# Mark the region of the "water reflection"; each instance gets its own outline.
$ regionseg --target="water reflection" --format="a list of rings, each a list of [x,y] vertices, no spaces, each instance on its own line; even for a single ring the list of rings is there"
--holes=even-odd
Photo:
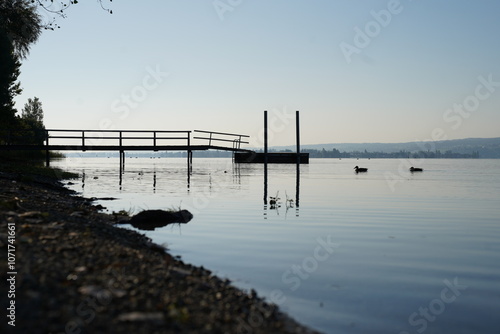
[[[279,192],[277,192],[275,196],[268,196],[268,164],[264,162],[264,195],[263,199],[264,203],[264,219],[267,219],[267,210],[274,210],[279,216],[279,210],[282,206],[283,202],[283,198],[280,197]],[[300,190],[300,165],[298,162],[296,165],[296,178],[295,195],[295,199],[287,197],[289,196],[285,192],[285,199],[284,203],[285,207],[285,215],[287,214],[289,209],[295,209],[295,216],[299,218]]]
[[[119,170],[118,177],[119,175],[118,182],[118,187],[121,192],[123,189],[124,178],[125,172],[125,168],[124,166]],[[153,193],[156,193],[157,187],[157,174],[156,167],[155,167],[152,173],[152,185]],[[81,176],[81,185],[83,191],[85,189],[86,181],[87,177],[85,169],[82,169]],[[191,174],[188,169],[186,186],[189,192],[191,180]],[[144,172],[142,171],[137,173],[140,176],[144,176]],[[94,180],[98,179],[98,177],[93,177]],[[146,173],[146,175],[148,174],[150,173]]]
[[[155,167],[153,174],[153,192],[156,193],[156,169]]]
[[[171,171],[175,173],[177,181],[185,171],[186,173],[185,185],[189,193],[191,186],[191,180],[194,176],[196,180],[201,177],[208,174],[208,179],[205,180],[209,193],[216,192],[220,189],[220,174],[216,173],[222,170],[210,171],[206,171],[202,170],[197,172],[195,167],[194,174],[191,166],[184,168],[179,165],[167,169],[161,168],[157,170],[157,165],[148,170],[147,166],[139,165],[127,166],[127,169],[121,161],[118,176],[118,188],[120,192],[125,191],[130,191],[130,187],[125,186],[133,180],[138,179],[147,183],[145,187],[141,186],[143,188],[150,188],[155,195],[162,191],[161,181],[165,178],[171,179],[169,175]],[[269,173],[270,167],[266,162],[263,165],[263,213],[264,219],[267,219],[268,213],[273,212],[278,215],[284,211],[286,215],[294,211],[295,216],[299,218],[300,196],[300,189],[301,175],[300,164],[295,164],[295,193],[294,195],[281,192],[270,194],[268,190],[270,179]],[[109,183],[112,179],[116,179],[116,169],[100,170],[93,170],[82,169],[81,176],[81,187],[83,192],[86,186],[95,187],[94,175],[105,176],[106,174],[113,175],[112,178],[104,178],[103,182]],[[242,165],[237,163],[233,163],[231,171],[225,169],[221,171],[225,174],[231,172],[232,179],[232,183],[241,185],[242,171]],[[293,170],[289,164],[285,167],[293,176]]]
[[[266,210],[267,206],[268,186],[268,166],[266,162],[264,165],[264,207]]]
[[[411,175],[408,170],[392,192],[384,174],[389,171],[397,175],[400,161],[395,159],[370,160],[368,177],[357,178],[352,169],[355,163],[352,159],[317,159],[295,171],[294,165],[268,166],[267,175],[263,175],[264,165],[233,165],[234,175],[223,174],[224,170],[231,172],[225,160],[195,160],[192,178],[192,192],[186,196],[185,160],[169,160],[157,166],[157,193],[152,197],[152,166],[143,160],[128,165],[124,180],[124,193],[117,194],[117,163],[94,159],[86,163],[86,196],[115,195],[122,198],[109,204],[111,209],[164,207],[182,201],[182,206],[198,204],[204,208],[185,226],[182,233],[171,231],[169,226],[156,228],[152,237],[155,243],[168,243],[173,253],[182,255],[184,260],[216,270],[246,288],[250,285],[265,296],[275,289],[282,289],[287,300],[280,305],[300,321],[317,326],[325,332],[409,332],[416,333],[420,327],[410,325],[407,318],[421,306],[438,305],[432,301],[439,300],[445,279],[470,286],[435,322],[428,322],[428,332],[458,332],[462,329],[454,323],[460,323],[479,332],[490,332],[499,327],[498,317],[493,315],[499,293],[498,285],[500,253],[498,246],[500,214],[497,203],[500,196],[500,161],[486,160],[427,160],[424,173]],[[277,210],[270,210],[269,196],[275,196],[278,189],[284,199],[286,190],[296,206],[286,211],[285,203]],[[332,243],[343,242],[327,259],[328,251],[315,252],[319,239],[328,242],[330,235]],[[133,170],[139,171],[143,165],[145,171],[142,183],[128,178]],[[288,272],[293,265],[299,268],[309,279],[301,279],[295,272]],[[212,172],[212,194],[207,194],[208,172]],[[300,280],[300,288],[292,292],[290,279]],[[241,168],[241,187],[234,187],[238,173]],[[297,210],[297,203],[301,208],[300,217],[291,216]],[[92,180],[97,170],[100,182]],[[283,284],[285,270],[289,281]],[[291,215],[284,223],[286,213]]]
[[[295,202],[296,214],[297,218],[299,215],[299,202],[300,184],[300,163],[297,163],[296,166],[296,198]]]

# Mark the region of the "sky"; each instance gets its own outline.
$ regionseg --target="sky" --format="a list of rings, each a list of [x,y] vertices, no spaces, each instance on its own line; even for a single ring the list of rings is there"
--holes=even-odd
[[[28,99],[37,96],[43,104],[45,127],[56,129],[99,129],[204,130],[250,135],[250,147],[263,147],[263,111],[268,110],[269,146],[291,145],[295,144],[295,112],[300,110],[300,136],[302,144],[423,141],[480,137],[500,137],[500,2],[495,0],[470,1],[444,0],[318,0],[314,1],[284,0],[151,0],[147,1],[117,0],[110,2],[104,1],[114,14],[109,14],[95,1],[81,1],[67,10],[67,18],[57,18],[60,29],[44,32],[22,64],[20,79],[24,92],[15,99],[19,111]],[[40,12],[43,17],[50,18],[48,13]]]

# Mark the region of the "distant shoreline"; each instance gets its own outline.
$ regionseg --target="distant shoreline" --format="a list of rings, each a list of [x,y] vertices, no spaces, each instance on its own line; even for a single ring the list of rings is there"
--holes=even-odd
[[[337,150],[324,151],[320,150],[302,149],[301,153],[309,153],[309,157],[314,159],[329,158],[350,158],[354,159],[358,158],[391,159],[404,159],[408,158],[421,159],[498,159],[496,158],[481,158],[477,152],[470,154],[464,154],[453,152],[397,152],[393,153],[375,152],[340,152]],[[187,152],[162,152],[148,153],[126,152],[126,157],[139,158],[187,158]],[[63,155],[69,158],[73,157],[92,158],[119,158],[119,153],[115,152],[70,152]],[[233,153],[224,151],[209,151],[205,152],[193,152],[193,158],[231,158]],[[295,151],[289,150],[274,150],[270,149],[268,153],[283,152],[289,152],[293,153]],[[263,153],[259,149],[257,153]]]
[[[354,143],[306,144],[301,145],[301,152],[308,153],[310,158],[361,158],[400,159],[415,158],[438,159],[500,159],[500,137],[498,138],[474,138],[429,142],[385,143]],[[170,152],[124,152],[129,157],[160,158],[187,158],[187,152],[182,151]],[[232,157],[232,152],[212,150],[208,151],[193,151],[193,158],[225,158]],[[68,157],[119,157],[119,152],[85,152],[75,151],[64,154]],[[269,152],[296,152],[296,146],[273,146],[269,147]],[[263,152],[263,148],[245,147],[256,152]]]

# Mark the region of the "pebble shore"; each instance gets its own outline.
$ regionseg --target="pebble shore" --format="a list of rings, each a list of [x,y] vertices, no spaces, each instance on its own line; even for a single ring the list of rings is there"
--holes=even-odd
[[[206,269],[188,264],[169,254],[167,250],[140,233],[114,225],[118,218],[112,215],[100,213],[90,200],[80,197],[63,187],[55,180],[42,177],[0,172],[0,262],[2,286],[0,307],[3,311],[0,326],[0,333],[29,333],[33,334],[62,333],[245,333],[318,333],[298,323],[280,311],[277,306],[267,303],[253,291],[247,292],[236,288],[228,281],[219,278]],[[15,306],[14,315],[15,327],[9,324],[9,308],[13,301]],[[9,295],[9,284],[14,281],[14,296]]]

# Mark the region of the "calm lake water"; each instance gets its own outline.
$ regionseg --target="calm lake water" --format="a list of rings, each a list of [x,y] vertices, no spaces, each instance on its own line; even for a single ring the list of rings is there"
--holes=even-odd
[[[263,164],[232,164],[230,158],[194,159],[192,173],[188,177],[186,158],[127,158],[125,171],[120,181],[118,158],[68,158],[52,164],[85,175],[69,187],[88,197],[118,197],[116,201],[100,201],[109,211],[181,208],[190,210],[195,217],[186,225],[165,227],[150,231],[141,231],[158,243],[167,245],[171,253],[194,265],[202,265],[222,277],[227,277],[237,286],[248,290],[253,289],[302,323],[326,333],[499,333],[500,327],[500,160],[422,160],[417,163],[425,172],[410,174],[408,161],[392,159],[353,160],[311,159],[310,165],[301,165],[298,175],[296,165],[268,165],[266,188]],[[370,168],[367,173],[354,174],[354,165]],[[280,197],[279,206],[271,205],[270,197]]]

